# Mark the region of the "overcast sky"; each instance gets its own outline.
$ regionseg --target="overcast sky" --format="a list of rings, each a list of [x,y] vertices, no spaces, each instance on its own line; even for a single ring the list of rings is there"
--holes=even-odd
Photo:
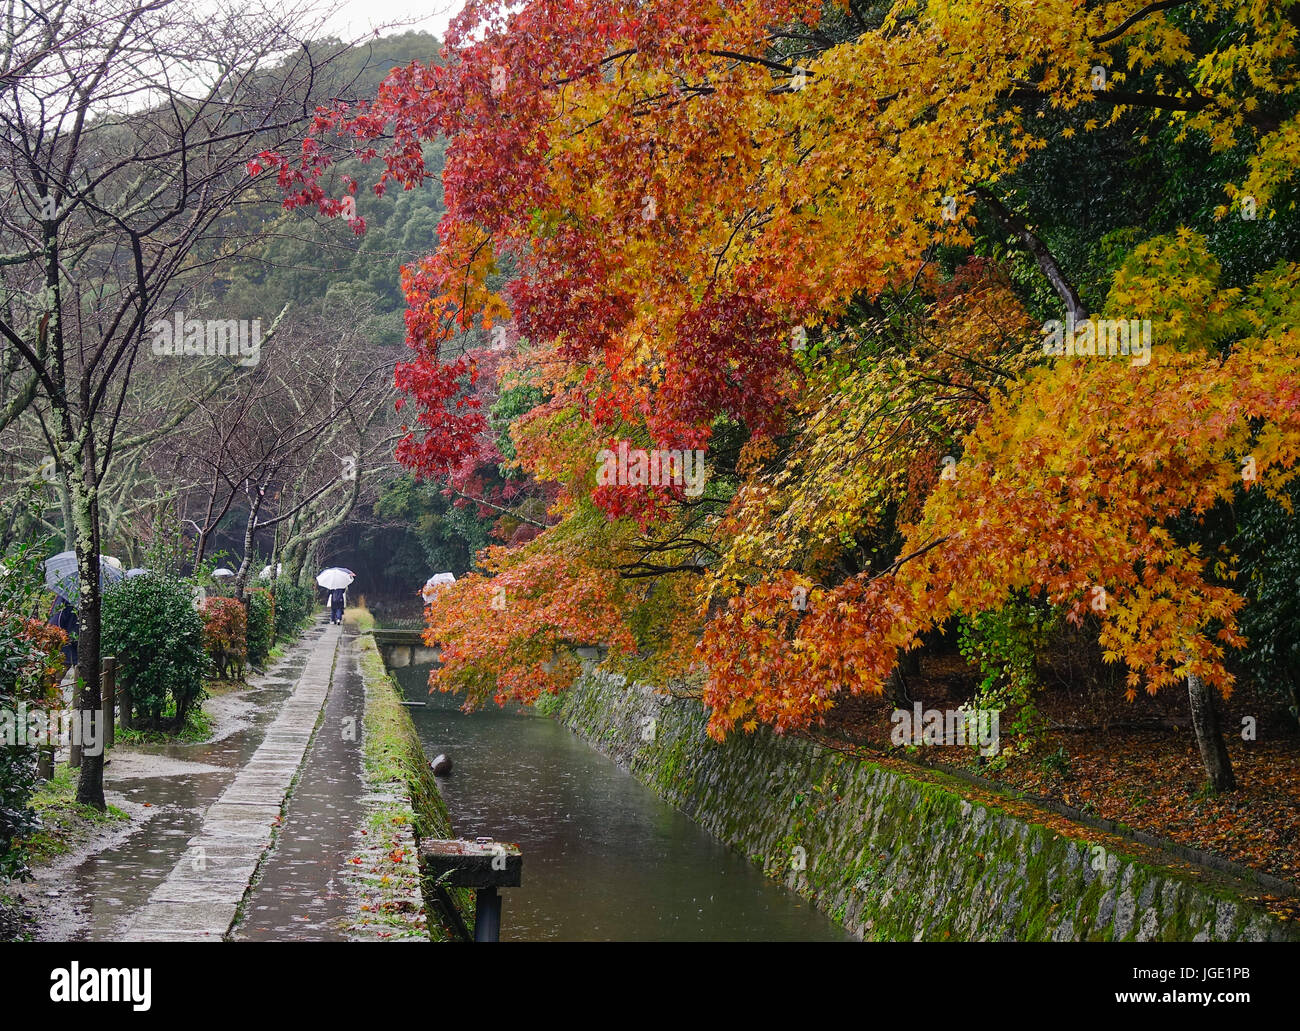
[[[383,34],[413,30],[429,32],[441,38],[449,22],[463,5],[463,0],[359,0],[343,0],[336,4],[338,11],[327,23],[330,29],[345,40],[356,40],[378,29]]]

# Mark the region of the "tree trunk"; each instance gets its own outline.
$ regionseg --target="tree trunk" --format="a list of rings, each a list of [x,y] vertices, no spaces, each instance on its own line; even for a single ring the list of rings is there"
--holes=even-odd
[[[1236,783],[1219,722],[1212,692],[1196,675],[1188,675],[1188,688],[1192,722],[1209,785],[1215,792],[1235,790]]]
[[[281,561],[284,568],[284,578],[291,583],[298,584],[299,576],[303,563],[302,548],[297,546],[288,546],[283,550]]]
[[[259,486],[255,497],[249,491],[250,508],[246,522],[243,545],[243,555],[234,580],[235,596],[242,604],[246,604],[246,585],[250,570],[258,518],[265,488]]]
[[[195,541],[194,550],[192,561],[192,572],[197,575],[201,563],[202,563],[206,550],[208,539],[209,529],[204,528],[199,530]]]
[[[76,538],[76,531],[70,492],[64,484],[60,483],[59,487],[60,499],[60,508],[63,521],[64,539],[64,550],[75,550]]]
[[[912,706],[913,700],[908,689],[902,670],[902,662],[906,660],[904,656],[895,667],[886,679],[884,684],[886,698],[897,708],[907,709]]]
[[[98,511],[94,480],[94,450],[83,443],[80,471],[73,472],[71,488],[79,582],[78,624],[79,710],[95,712],[95,732],[102,735],[102,717],[97,716],[101,705],[101,660],[100,651],[101,607]],[[98,747],[94,756],[84,750],[76,797],[78,802],[102,810],[106,808],[103,786],[103,749]]]

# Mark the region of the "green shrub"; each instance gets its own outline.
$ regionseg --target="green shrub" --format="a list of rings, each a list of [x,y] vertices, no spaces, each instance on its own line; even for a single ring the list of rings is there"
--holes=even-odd
[[[0,879],[24,876],[27,871],[25,857],[16,842],[39,828],[39,821],[29,802],[36,783],[37,748],[29,742],[20,743],[17,724],[22,706],[48,708],[58,703],[57,684],[63,670],[62,647],[66,639],[63,631],[46,623],[38,614],[42,604],[43,577],[37,547],[23,545],[4,558],[5,575],[0,578],[0,711],[5,725],[0,733]]]
[[[273,598],[265,588],[255,588],[248,594],[247,619],[247,659],[250,664],[259,668],[263,667],[274,644],[275,630],[275,616]]]
[[[131,711],[129,726],[172,732],[184,726],[189,709],[204,697],[203,680],[211,667],[203,643],[204,621],[193,605],[193,586],[188,582],[153,572],[119,581],[104,591],[102,617],[104,654],[117,656],[120,689],[129,692]]]
[[[1065,779],[1070,778],[1071,768],[1070,757],[1065,747],[1061,746],[1057,750],[1046,755],[1039,761],[1040,768],[1046,773]]]
[[[1267,692],[1280,694],[1294,719],[1300,723],[1300,634],[1295,633],[1300,621],[1300,518],[1293,513],[1300,498],[1300,485],[1292,483],[1282,497],[1292,511],[1261,489],[1242,492],[1234,506],[1236,533],[1229,546],[1240,558],[1240,574],[1234,585],[1247,602],[1238,616],[1239,627],[1248,642],[1233,658],[1237,668]]]
[[[1024,598],[1016,598],[1000,610],[984,612],[973,618],[963,620],[958,637],[958,645],[962,656],[979,670],[982,678],[972,705],[981,710],[996,710],[1011,718],[1009,729],[1014,748],[1025,749],[1042,730],[1043,720],[1032,697],[1038,685],[1037,658],[1049,643],[1057,627],[1055,612]]]
[[[215,670],[224,679],[242,679],[247,653],[247,617],[244,607],[237,599],[226,597],[207,597],[202,605],[203,632],[202,638],[205,651]]]
[[[275,583],[275,636],[277,640],[289,640],[298,634],[311,620],[316,608],[315,592],[313,588],[300,586],[283,579]]]

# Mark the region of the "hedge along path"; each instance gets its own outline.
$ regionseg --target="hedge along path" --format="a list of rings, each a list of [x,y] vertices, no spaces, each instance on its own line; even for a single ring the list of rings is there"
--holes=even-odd
[[[122,937],[130,941],[172,941],[219,940],[228,933],[264,857],[270,848],[292,785],[307,752],[328,694],[342,628],[328,625],[316,641],[296,685],[255,752],[219,798],[206,810],[199,831],[189,840],[187,851],[128,925]]]

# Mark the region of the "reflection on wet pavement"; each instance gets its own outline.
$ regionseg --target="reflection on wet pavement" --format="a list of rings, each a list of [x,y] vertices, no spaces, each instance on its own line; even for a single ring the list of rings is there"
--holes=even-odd
[[[106,774],[108,802],[145,807],[143,821],[121,840],[89,856],[59,875],[60,891],[79,913],[78,926],[61,929],[60,940],[117,940],[132,914],[143,905],[187,850],[187,842],[197,832],[207,807],[216,800],[257,748],[280,703],[289,696],[320,630],[312,627],[281,661],[238,697],[252,705],[234,731],[209,742],[133,746],[114,749]]]
[[[247,900],[242,920],[231,937],[235,940],[346,940],[345,924],[355,916],[345,869],[348,860],[358,853],[353,837],[362,818],[361,727],[364,705],[364,684],[357,665],[355,628],[345,625],[345,640],[339,651],[324,716],[292,794],[274,848],[264,860],[256,887]]]

